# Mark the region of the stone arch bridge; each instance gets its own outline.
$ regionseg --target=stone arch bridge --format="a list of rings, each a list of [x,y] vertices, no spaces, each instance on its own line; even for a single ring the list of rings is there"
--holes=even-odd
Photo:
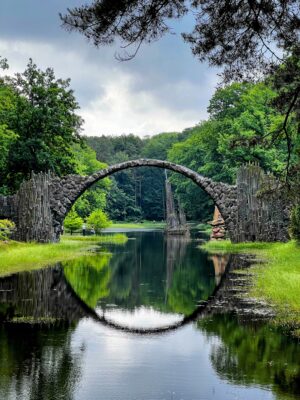
[[[91,186],[102,179],[122,170],[140,167],[156,167],[170,170],[181,174],[190,179],[209,195],[222,214],[229,237],[233,242],[248,241],[288,241],[289,208],[283,200],[283,195],[280,190],[269,191],[267,195],[261,195],[261,191],[267,187],[274,187],[275,182],[269,175],[265,175],[258,165],[251,164],[241,167],[237,175],[237,185],[230,185],[209,179],[186,167],[166,161],[151,159],[138,159],[112,165],[89,176],[69,175],[61,178],[48,173],[33,174],[30,180],[23,182],[18,192],[11,196],[0,196],[0,218],[7,218],[12,220],[16,223],[15,239],[22,241],[55,242],[59,241],[64,219],[77,199]]]

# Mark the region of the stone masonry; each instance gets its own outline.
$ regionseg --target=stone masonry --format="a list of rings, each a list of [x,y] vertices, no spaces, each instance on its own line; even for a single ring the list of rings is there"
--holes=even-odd
[[[241,203],[238,198],[238,191],[241,192],[241,188],[234,185],[230,185],[220,182],[215,182],[188,168],[166,161],[150,159],[138,159],[124,162],[114,165],[88,176],[69,175],[61,178],[44,173],[33,174],[31,180],[23,183],[16,195],[7,197],[0,196],[0,218],[9,218],[15,222],[17,227],[16,238],[22,241],[55,242],[59,241],[64,219],[77,199],[89,188],[95,183],[108,176],[125,169],[149,166],[167,169],[181,174],[190,179],[202,189],[211,197],[218,208],[225,222],[226,230],[230,239],[234,242],[241,241],[246,236],[241,233],[238,225],[245,227],[249,221],[244,220],[252,217],[252,212],[242,212],[241,207],[251,207],[251,204]],[[286,210],[281,214],[285,216],[279,221],[280,210],[278,208],[281,203],[277,201],[276,217],[278,221],[273,225],[272,240],[278,240],[287,239],[288,220]],[[264,234],[260,233],[259,240],[269,240]],[[263,231],[262,226],[263,220],[260,221],[259,232]],[[256,240],[255,234],[247,240]],[[252,198],[256,196],[256,193],[252,193]]]

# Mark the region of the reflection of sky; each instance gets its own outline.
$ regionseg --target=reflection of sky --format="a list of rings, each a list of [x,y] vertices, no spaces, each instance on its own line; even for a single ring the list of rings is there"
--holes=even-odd
[[[153,308],[142,306],[132,311],[116,309],[112,309],[106,310],[104,315],[107,320],[124,327],[136,328],[140,328],[144,329],[153,328],[164,327],[172,325],[182,320],[182,316],[178,314],[170,313],[169,314],[160,312],[153,309]],[[102,316],[103,314],[102,309],[96,309],[97,313]]]
[[[96,49],[77,33],[69,34],[60,27],[59,12],[65,13],[66,8],[85,3],[81,0],[53,0],[49,1],[33,0],[0,0],[0,55],[8,58],[11,68],[11,73],[23,70],[30,56],[41,68],[54,67],[57,76],[64,78],[70,77],[81,107],[81,114],[85,120],[85,133],[89,135],[132,133],[141,135],[157,133],[164,131],[177,131],[193,125],[206,117],[206,109],[217,82],[216,70],[209,69],[207,65],[199,62],[192,55],[190,48],[179,36],[182,31],[191,31],[194,19],[190,16],[179,22],[170,22],[176,35],[169,35],[151,45],[145,45],[135,59],[129,62],[121,63],[114,58],[114,53],[120,50],[118,45]]]
[[[211,366],[210,355],[213,347],[218,345],[219,341],[216,337],[208,338],[192,325],[187,326],[177,331],[159,336],[149,336],[143,337],[115,331],[109,328],[98,325],[89,320],[83,320],[79,325],[73,336],[72,345],[75,351],[84,345],[85,349],[82,367],[82,375],[75,396],[75,400],[92,400],[96,399],[115,400],[208,400],[212,399],[223,400],[241,399],[246,400],[269,400],[274,398],[271,392],[259,389],[232,385],[218,377]]]

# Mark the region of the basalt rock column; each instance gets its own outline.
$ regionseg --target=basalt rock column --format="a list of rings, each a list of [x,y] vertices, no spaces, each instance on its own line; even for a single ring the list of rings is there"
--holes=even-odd
[[[175,208],[175,204],[174,200],[171,185],[167,178],[165,182],[166,200],[166,206],[167,232],[169,232],[174,230],[178,230],[180,228],[180,224],[177,213]]]
[[[51,173],[42,173],[36,174],[32,173],[31,179],[22,183],[21,187],[15,196],[16,215],[14,219],[17,227],[17,229],[14,234],[14,239],[26,242],[33,241],[42,242],[40,243],[54,242],[55,238],[53,226],[53,219],[50,204],[50,195],[49,184],[51,180]]]
[[[289,240],[289,234],[288,230],[290,221],[290,216],[291,202],[286,196],[284,189],[279,181],[269,174],[265,174],[263,170],[256,163],[241,166],[237,175],[237,242],[252,241],[265,241],[269,242],[276,241],[284,242]]]

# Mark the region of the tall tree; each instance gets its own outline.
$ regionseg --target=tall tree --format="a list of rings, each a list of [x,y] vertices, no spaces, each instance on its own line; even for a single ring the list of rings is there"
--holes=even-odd
[[[271,106],[276,94],[267,85],[260,83],[255,84],[243,83],[234,83],[229,86],[217,90],[210,102],[209,109],[210,119],[200,124],[189,131],[189,136],[185,141],[174,144],[168,153],[169,160],[186,166],[216,181],[221,181],[229,183],[235,183],[237,167],[242,164],[249,161],[258,161],[265,170],[271,171],[278,176],[284,169],[286,161],[285,143],[283,138],[267,145],[258,139],[268,137],[269,133],[277,131],[284,117]],[[189,218],[207,219],[212,204],[209,198],[195,186],[178,175],[172,175],[172,182],[187,211]],[[295,154],[293,150],[293,159]]]
[[[79,134],[82,120],[75,112],[79,107],[70,86],[70,80],[56,79],[53,70],[49,68],[45,71],[41,70],[30,60],[24,73],[19,73],[12,77],[6,77],[2,79],[2,83],[15,93],[14,106],[6,116],[6,122],[7,128],[16,133],[18,138],[10,149],[8,157],[7,170],[4,182],[13,190],[17,188],[21,181],[29,176],[32,171],[45,171],[50,170],[59,175],[75,172],[75,162],[72,147],[74,143],[80,142]]]
[[[1,147],[0,156],[0,180],[1,184],[0,189],[0,193],[5,194],[10,190],[4,183],[6,181],[7,173],[7,167],[9,159],[9,155],[12,149],[12,147],[18,139],[18,134],[12,130],[9,126],[9,121],[8,114],[15,112],[16,101],[16,97],[14,92],[9,86],[5,85],[1,79],[0,82],[0,149]]]

